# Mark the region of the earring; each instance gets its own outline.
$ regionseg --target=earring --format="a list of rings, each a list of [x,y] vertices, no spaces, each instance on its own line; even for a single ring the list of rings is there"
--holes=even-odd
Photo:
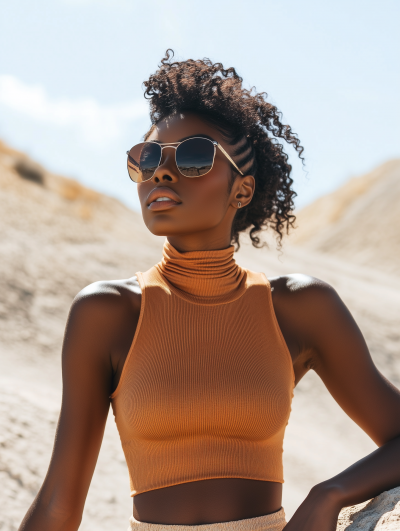
[[[238,204],[238,208],[242,207],[241,206],[241,202],[239,200]]]

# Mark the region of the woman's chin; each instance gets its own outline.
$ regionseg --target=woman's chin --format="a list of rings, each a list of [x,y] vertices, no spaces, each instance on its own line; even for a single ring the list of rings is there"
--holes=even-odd
[[[177,226],[176,224],[166,223],[161,220],[156,220],[152,219],[154,220],[149,221],[144,220],[146,226],[151,233],[156,236],[162,236],[166,237],[179,234],[185,233],[184,224],[180,224]]]

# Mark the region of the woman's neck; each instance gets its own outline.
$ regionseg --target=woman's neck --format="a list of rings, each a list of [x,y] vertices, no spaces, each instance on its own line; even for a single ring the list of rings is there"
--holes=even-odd
[[[186,235],[168,236],[167,240],[169,244],[181,253],[199,251],[209,251],[226,249],[231,246],[231,240],[229,236],[215,236],[215,233],[211,239],[209,234],[203,234],[193,235]]]

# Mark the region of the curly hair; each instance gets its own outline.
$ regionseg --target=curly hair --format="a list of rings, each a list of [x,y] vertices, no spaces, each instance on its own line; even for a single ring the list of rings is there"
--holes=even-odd
[[[284,125],[281,120],[282,114],[275,106],[266,101],[267,93],[256,93],[254,88],[248,90],[242,87],[242,79],[233,68],[225,69],[221,63],[212,63],[209,59],[172,62],[174,51],[168,49],[157,70],[145,83],[145,98],[150,100],[150,115],[152,127],[145,137],[146,139],[158,122],[173,114],[188,111],[199,114],[202,118],[216,126],[228,144],[233,146],[233,159],[244,175],[252,175],[255,179],[255,190],[252,200],[247,206],[237,210],[232,226],[231,241],[238,250],[240,246],[239,239],[240,233],[250,228],[249,235],[254,247],[261,247],[265,244],[260,241],[259,233],[270,226],[275,232],[280,247],[284,231],[288,233],[296,219],[293,213],[295,193],[292,188],[293,180],[290,176],[292,168],[288,161],[288,157],[278,139],[282,139],[294,147],[303,163],[303,149],[297,136],[288,125]],[[231,189],[234,181],[240,174],[232,167]]]

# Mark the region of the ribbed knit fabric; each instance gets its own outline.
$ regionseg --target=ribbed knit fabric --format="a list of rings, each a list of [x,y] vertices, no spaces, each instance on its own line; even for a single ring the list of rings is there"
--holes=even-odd
[[[265,275],[240,268],[233,258],[234,246],[221,250],[180,253],[166,241],[162,261],[146,272],[137,274],[142,293],[141,311],[135,335],[117,389],[111,396],[113,409],[129,471],[132,496],[148,491],[187,482],[215,478],[239,478],[283,482],[282,454],[284,433],[289,418],[294,384],[294,376],[291,358],[277,323],[273,308],[270,285]]]

